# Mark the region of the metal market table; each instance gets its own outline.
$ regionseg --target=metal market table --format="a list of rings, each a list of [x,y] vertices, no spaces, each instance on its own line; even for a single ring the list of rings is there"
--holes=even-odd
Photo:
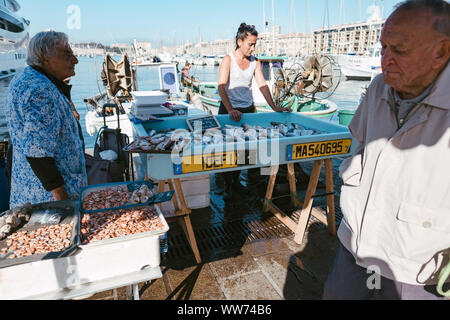
[[[323,133],[317,135],[283,138],[278,139],[278,145],[269,145],[265,149],[271,159],[268,163],[259,158],[255,162],[249,163],[250,154],[257,154],[262,147],[268,141],[247,142],[235,142],[231,153],[203,153],[203,149],[194,149],[192,155],[180,157],[179,163],[174,163],[171,158],[171,154],[151,153],[140,153],[143,164],[146,178],[159,181],[159,191],[164,190],[164,186],[168,182],[170,190],[178,191],[173,199],[177,217],[183,219],[182,225],[197,262],[201,262],[200,256],[189,215],[191,211],[186,205],[181,185],[180,178],[209,173],[216,173],[264,167],[271,167],[270,177],[265,197],[263,210],[271,212],[292,230],[295,234],[295,241],[301,244],[311,214],[327,225],[331,234],[336,234],[332,164],[332,158],[348,156],[352,153],[352,137],[347,127],[295,113],[257,113],[253,114],[243,114],[241,121],[237,123],[232,121],[227,114],[215,116],[223,128],[227,124],[238,126],[245,123],[251,125],[260,125],[264,127],[270,127],[272,121],[288,124],[297,123],[307,128],[318,130]],[[301,215],[297,224],[289,216],[272,203],[272,195],[279,165],[287,164],[292,205],[301,206],[297,211]],[[294,170],[294,164],[303,161],[314,161],[312,173],[310,177],[304,201],[299,200],[296,193]],[[168,128],[187,129],[186,118],[177,118],[154,123],[147,125],[134,125],[135,134],[146,137],[148,130],[159,130]],[[322,168],[325,163],[325,179],[328,214],[323,213],[316,209],[312,208],[313,199],[318,183]],[[195,167],[190,166],[184,161],[196,156],[202,157],[203,164]],[[229,157],[233,158],[231,166],[224,164],[225,160],[216,165],[217,158],[225,159]],[[238,164],[236,159],[240,158],[239,154],[245,154],[245,164]],[[208,157],[213,159],[214,166],[205,166],[208,161]]]

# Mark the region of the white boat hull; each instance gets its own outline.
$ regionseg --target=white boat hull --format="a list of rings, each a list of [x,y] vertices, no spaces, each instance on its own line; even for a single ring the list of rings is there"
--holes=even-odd
[[[339,64],[343,75],[345,75],[348,80],[369,80],[381,72],[381,63],[380,58],[373,57],[344,55],[336,56]]]
[[[10,77],[14,75],[25,68],[26,64],[26,60],[27,48],[29,40],[29,22],[12,11],[3,5],[0,5],[0,13],[2,20],[2,24],[8,23],[8,30],[5,30],[3,25],[0,29],[0,79]],[[21,7],[16,3],[17,8]]]

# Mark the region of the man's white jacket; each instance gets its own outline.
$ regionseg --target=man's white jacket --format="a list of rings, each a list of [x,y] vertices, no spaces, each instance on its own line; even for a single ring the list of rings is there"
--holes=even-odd
[[[384,83],[382,75],[377,76],[371,83],[363,100],[349,126],[351,132],[358,145],[354,156],[344,161],[341,166],[340,173],[344,183],[342,187],[340,202],[344,218],[338,230],[338,236],[341,242],[354,256],[358,265],[380,272],[382,276],[401,282],[418,285],[435,284],[442,264],[447,263],[450,249],[450,63],[436,79],[430,94],[410,112],[403,125],[399,130],[394,107],[389,101],[389,86]]]

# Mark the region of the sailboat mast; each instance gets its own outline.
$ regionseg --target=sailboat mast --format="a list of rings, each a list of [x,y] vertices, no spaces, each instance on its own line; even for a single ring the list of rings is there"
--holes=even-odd
[[[266,17],[265,14],[265,0],[262,0],[263,16],[263,26],[262,30],[265,30]]]
[[[272,50],[273,52],[271,53],[275,55],[275,30],[274,25],[275,27],[274,9],[274,0],[272,0]]]
[[[362,17],[361,4],[361,0],[358,0],[359,17],[359,21],[361,22],[362,21]]]

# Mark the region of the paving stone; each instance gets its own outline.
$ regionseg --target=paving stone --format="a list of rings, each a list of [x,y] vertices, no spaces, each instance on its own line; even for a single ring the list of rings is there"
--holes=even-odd
[[[337,238],[329,234],[327,230],[321,230],[319,231],[311,232],[309,236],[309,241],[307,246],[300,252],[296,253],[296,257],[298,257],[305,268],[314,275],[317,279],[323,283],[326,281],[331,266],[334,260],[338,244]]]
[[[220,280],[222,289],[228,301],[229,300],[281,300],[282,298],[273,287],[263,273],[259,271],[235,277]]]
[[[139,285],[140,299],[143,300],[165,300],[168,295],[164,282],[165,281],[161,278],[155,280],[150,283],[142,283]]]
[[[181,270],[168,269],[164,276],[167,280],[170,291],[167,296],[168,299],[199,300],[217,300],[226,299],[209,265],[207,264],[202,264]]]
[[[272,239],[267,239],[256,241],[250,243],[246,243],[241,249],[242,253],[250,255],[254,257],[282,251],[291,251],[289,245],[281,238],[274,238]]]
[[[214,274],[217,279],[225,279],[231,277],[235,277],[240,275],[259,271],[259,268],[255,261],[247,254],[244,254],[233,257],[227,259],[210,262],[209,265]]]
[[[278,253],[272,253],[262,256],[255,257],[255,259],[261,269],[266,276],[271,279],[272,283],[276,288],[278,293],[282,292],[286,286],[288,268],[289,262],[293,254],[288,251],[282,251]]]

